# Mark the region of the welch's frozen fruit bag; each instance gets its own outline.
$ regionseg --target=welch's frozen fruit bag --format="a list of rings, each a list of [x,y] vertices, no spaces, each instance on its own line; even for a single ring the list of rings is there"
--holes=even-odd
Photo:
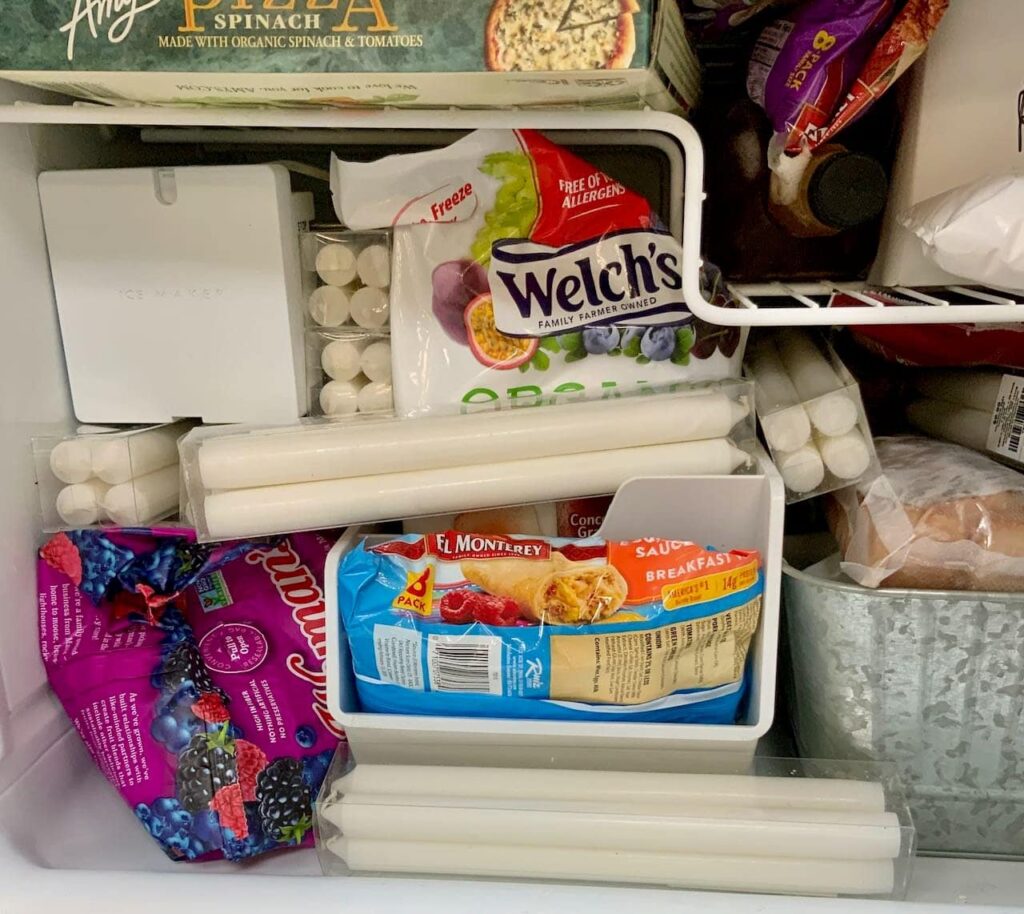
[[[41,652],[49,681],[94,760],[171,860],[244,859],[280,848],[312,844],[312,804],[342,733],[327,712],[322,664],[325,653],[323,569],[332,541],[316,533],[269,540],[200,545],[183,529],[121,530],[108,528],[56,534],[41,550],[38,566],[38,603]]]
[[[738,375],[742,356],[739,328],[716,328],[695,319],[685,303],[681,245],[664,226],[647,199],[534,130],[476,130],[448,147],[361,163],[332,159],[332,190],[339,219],[351,229],[394,228],[391,298],[390,302],[395,410],[404,416],[575,399],[595,399]],[[723,306],[724,288],[703,292]]]

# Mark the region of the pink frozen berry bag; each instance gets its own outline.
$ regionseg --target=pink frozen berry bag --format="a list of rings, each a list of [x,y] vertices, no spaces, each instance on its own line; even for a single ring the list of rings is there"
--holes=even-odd
[[[277,849],[312,844],[312,804],[342,733],[327,713],[322,666],[325,651],[323,569],[332,540],[316,533],[274,539],[200,546],[184,529],[103,530],[61,532],[42,548],[38,570],[40,645],[49,681],[95,761],[166,854],[174,860],[244,859]]]

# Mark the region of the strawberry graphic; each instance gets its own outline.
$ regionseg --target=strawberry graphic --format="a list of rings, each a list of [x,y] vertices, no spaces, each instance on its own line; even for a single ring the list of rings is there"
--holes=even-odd
[[[241,789],[242,799],[246,802],[252,802],[257,799],[256,792],[257,779],[260,773],[266,768],[268,761],[266,754],[257,746],[245,740],[237,739],[235,743],[238,783]]]
[[[216,692],[205,692],[199,698],[191,707],[192,712],[199,718],[209,723],[223,723],[229,720],[229,714],[223,696]]]
[[[217,791],[210,803],[210,808],[217,813],[222,828],[230,829],[238,840],[243,840],[248,837],[249,831],[242,796],[242,790],[239,784],[235,783],[226,786]]]
[[[77,585],[81,585],[83,574],[82,560],[79,551],[67,534],[62,532],[55,535],[41,550],[41,556],[47,564],[56,570],[64,573]]]

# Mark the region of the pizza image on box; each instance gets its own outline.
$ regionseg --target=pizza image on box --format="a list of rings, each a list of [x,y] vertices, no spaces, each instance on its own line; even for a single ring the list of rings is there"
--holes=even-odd
[[[486,66],[493,71],[555,71],[629,68],[636,48],[634,16],[640,10],[636,0],[495,0],[486,23],[485,46]]]

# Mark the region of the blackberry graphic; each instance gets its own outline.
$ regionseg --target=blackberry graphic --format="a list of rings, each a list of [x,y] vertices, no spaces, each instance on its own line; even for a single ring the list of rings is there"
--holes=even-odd
[[[207,808],[218,790],[237,781],[237,772],[234,743],[228,740],[226,730],[219,730],[213,733],[199,733],[194,736],[179,756],[176,777],[177,794],[183,808],[189,812],[195,814]]]
[[[256,791],[259,815],[265,834],[283,844],[300,843],[308,830],[312,827],[312,811],[309,788],[304,781],[302,763],[292,758],[283,758],[277,760],[264,769],[257,778]]]
[[[200,693],[216,691],[196,645],[191,642],[182,642],[168,654],[156,676],[159,680],[158,687],[165,692],[176,692],[185,682],[191,682]]]

